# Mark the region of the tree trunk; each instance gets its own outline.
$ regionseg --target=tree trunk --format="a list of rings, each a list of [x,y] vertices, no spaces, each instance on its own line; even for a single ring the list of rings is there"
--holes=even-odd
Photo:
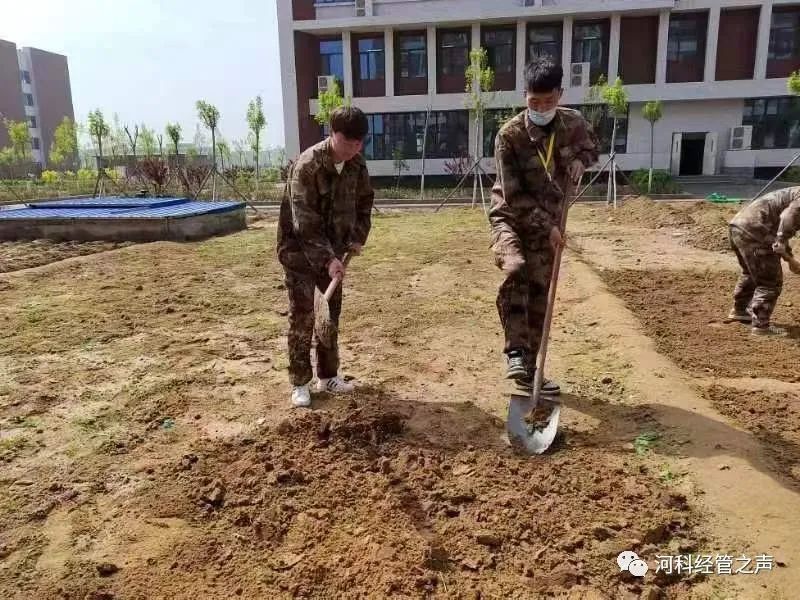
[[[255,164],[255,175],[256,179],[255,192],[256,201],[259,197],[259,141],[259,132],[255,132],[255,154],[254,158]]]
[[[615,159],[612,159],[610,164],[609,177],[607,189],[607,204],[612,204],[612,194],[613,196],[613,202],[616,207],[615,184],[615,179],[616,175],[615,166]],[[613,120],[611,141],[609,150],[611,154],[614,152],[617,123],[616,115]]]
[[[212,201],[216,201],[216,173],[217,169],[216,156],[215,129],[211,128],[212,144]]]
[[[475,152],[473,162],[478,160],[480,149],[479,150],[480,142],[480,120],[478,111],[476,111],[475,120]],[[477,200],[479,180],[477,176],[477,166],[473,171],[473,187],[472,208],[474,208]]]
[[[650,165],[648,179],[648,194],[652,193],[651,192],[653,176],[654,160],[654,123],[655,122],[651,121],[651,137],[650,160]]]

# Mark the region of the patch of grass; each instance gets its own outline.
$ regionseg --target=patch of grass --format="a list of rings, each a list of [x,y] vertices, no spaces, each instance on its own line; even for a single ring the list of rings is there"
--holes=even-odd
[[[648,431],[650,432],[644,432],[636,437],[633,443],[635,452],[640,456],[644,455],[656,445],[661,436],[656,432]]]
[[[17,415],[9,419],[10,424],[15,427],[27,429],[36,429],[40,427],[40,423],[35,419],[25,416]]]
[[[673,472],[669,464],[665,463],[661,465],[659,472],[659,479],[662,484],[670,484],[674,483],[683,477],[684,473],[677,473]]]
[[[28,303],[22,307],[24,318],[26,322],[33,325],[41,322],[45,317],[45,313],[41,305],[37,303]]]
[[[25,436],[19,435],[0,440],[0,458],[7,461],[12,459],[17,456],[20,452],[28,447],[30,443],[28,439]]]

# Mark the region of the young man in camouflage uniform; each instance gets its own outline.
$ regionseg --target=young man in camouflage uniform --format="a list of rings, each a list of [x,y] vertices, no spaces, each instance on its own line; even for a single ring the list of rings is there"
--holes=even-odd
[[[785,331],[770,325],[770,319],[781,291],[783,278],[781,258],[787,261],[792,272],[800,275],[800,262],[794,258],[788,242],[800,228],[800,187],[791,187],[770,193],[750,203],[738,212],[729,225],[729,238],[742,270],[734,291],[734,305],[727,320],[752,324],[751,333],[763,335],[783,335]]]
[[[527,391],[531,389],[542,333],[555,249],[564,243],[560,229],[561,214],[566,207],[565,199],[579,182],[584,171],[598,160],[599,144],[589,124],[579,112],[558,106],[562,93],[563,69],[549,58],[532,60],[525,68],[527,110],[514,117],[502,127],[495,140],[495,156],[497,173],[489,215],[492,231],[492,247],[497,265],[506,276],[497,296],[497,307],[505,335],[504,351],[508,360],[507,378],[515,380],[517,386]],[[561,389],[554,382],[543,379],[542,395],[558,395]]]
[[[338,275],[344,277],[345,269],[342,261],[344,253],[359,254],[370,232],[374,196],[365,160],[360,153],[368,130],[367,118],[360,109],[349,107],[334,110],[330,120],[331,135],[323,141],[305,150],[294,163],[288,176],[287,191],[281,205],[278,229],[277,254],[285,272],[285,281],[289,297],[289,324],[288,341],[290,381],[293,387],[291,402],[295,407],[308,407],[311,403],[309,385],[313,375],[310,356],[314,326],[314,288],[324,292],[332,279]],[[338,376],[339,360],[336,336],[330,349],[317,343],[316,354],[317,390],[335,393],[352,391],[354,386]],[[331,319],[338,325],[342,299],[342,283],[329,301]]]

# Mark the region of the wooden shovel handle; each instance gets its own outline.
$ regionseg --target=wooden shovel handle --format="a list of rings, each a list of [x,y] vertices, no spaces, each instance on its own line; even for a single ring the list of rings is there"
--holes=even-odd
[[[563,248],[560,244],[555,250],[554,255],[553,267],[548,294],[548,299],[545,317],[544,321],[536,370],[532,384],[532,394],[534,405],[538,404],[543,378],[543,373],[546,360],[549,338],[556,297]],[[565,235],[567,219],[570,203],[565,196],[560,222],[560,232],[563,237]],[[570,188],[574,195],[574,189]]]
[[[341,281],[341,277],[334,277],[325,292],[324,296],[326,301],[330,301],[330,299]],[[350,252],[344,254],[343,263],[344,267],[347,267],[352,256]]]

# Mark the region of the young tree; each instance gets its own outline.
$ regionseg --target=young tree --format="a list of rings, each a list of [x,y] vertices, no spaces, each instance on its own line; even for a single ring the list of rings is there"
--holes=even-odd
[[[128,126],[126,124],[124,127],[124,131],[128,138],[130,143],[131,154],[135,157],[137,153],[137,144],[140,134],[139,124],[134,126],[134,133],[132,134]]]
[[[470,63],[465,71],[465,90],[467,94],[467,106],[473,114],[475,125],[475,149],[474,158],[475,162],[482,157],[481,138],[481,127],[486,109],[494,94],[490,94],[494,84],[494,72],[489,66],[486,48],[480,47],[469,52]],[[483,198],[483,183],[479,170],[473,180],[473,207],[477,199],[477,188],[480,180],[482,200]]]
[[[619,118],[627,114],[628,106],[628,99],[626,90],[624,89],[622,80],[618,77],[615,81],[614,85],[605,86],[602,91],[602,98],[608,107],[613,120],[610,150],[613,152],[615,147],[616,133]],[[610,202],[613,196],[614,205],[616,208],[616,160],[611,160],[611,177],[609,181],[607,196],[607,202]]]
[[[200,121],[211,131],[212,163],[213,167],[212,178],[212,200],[216,200],[216,131],[220,116],[218,109],[214,106],[200,99],[196,104]]]
[[[127,136],[120,122],[118,114],[114,112],[109,139],[109,149],[112,157],[123,156],[128,152],[129,148]]]
[[[328,125],[331,113],[336,109],[344,105],[345,103],[341,95],[339,85],[336,79],[333,79],[333,84],[324,92],[319,95],[318,102],[318,110],[315,119],[320,125]]]
[[[103,157],[103,140],[108,138],[111,132],[109,125],[107,124],[101,111],[98,109],[88,114],[88,131],[97,152],[97,156],[102,159]]]
[[[395,189],[398,190],[399,189],[399,185],[403,170],[407,171],[411,169],[410,168],[404,158],[404,154],[402,149],[399,145],[395,147],[392,153],[394,168],[397,172],[396,185]]]
[[[170,139],[173,145],[174,149],[174,154],[177,156],[179,153],[179,145],[181,137],[181,126],[176,123],[168,123],[165,128],[165,132]]]
[[[231,154],[229,145],[226,140],[220,139],[217,143],[217,150],[219,154],[221,163],[221,169],[224,173],[225,167],[225,163],[226,157],[228,160],[228,164],[230,164],[230,154]]]
[[[163,143],[164,139],[163,138],[163,134],[159,133],[156,137],[158,143],[159,151],[159,157],[163,157],[164,153],[163,152]]]
[[[239,166],[244,168],[245,164],[244,158],[245,148],[245,143],[242,139],[237,139],[233,141],[233,146],[239,158]]]
[[[259,195],[259,159],[260,141],[261,133],[266,125],[266,120],[263,111],[263,104],[261,96],[256,96],[256,98],[249,103],[246,115],[249,128],[252,134],[255,168],[255,175],[256,179],[255,194],[256,200]]]
[[[20,162],[30,160],[31,156],[31,137],[29,132],[28,125],[25,121],[12,121],[4,118],[4,124],[6,128],[10,144],[10,155],[13,162]]]
[[[787,88],[790,93],[794,95],[800,95],[800,70],[799,70],[792,73],[789,78],[787,82]]]
[[[49,160],[52,164],[64,167],[73,168],[78,150],[78,132],[75,122],[68,117],[64,117],[62,121],[55,129],[49,155]]]
[[[143,152],[146,156],[151,157],[156,153],[156,142],[154,130],[149,129],[146,125],[142,124],[140,128],[140,132]]]
[[[655,123],[663,117],[661,101],[655,101],[647,102],[642,109],[642,115],[650,124],[651,135],[650,138],[650,162],[648,178],[648,195],[650,192],[651,194],[654,164],[654,129]]]

